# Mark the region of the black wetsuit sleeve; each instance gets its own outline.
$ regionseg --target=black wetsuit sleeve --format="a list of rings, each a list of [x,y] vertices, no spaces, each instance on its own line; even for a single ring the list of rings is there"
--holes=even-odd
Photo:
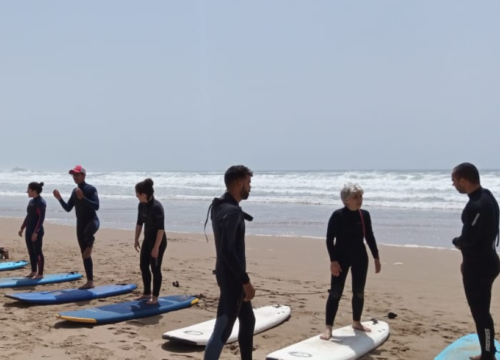
[[[241,214],[238,212],[234,212],[225,215],[222,220],[221,235],[221,251],[222,259],[236,278],[243,284],[246,284],[250,281],[248,275],[245,271],[244,268],[240,262],[236,252],[236,242],[237,232]]]
[[[334,240],[337,235],[339,220],[339,216],[337,212],[334,212],[330,218],[327,230],[326,243],[330,259],[331,262],[335,261],[339,261],[338,260],[336,256]]]
[[[481,225],[483,218],[481,217],[485,214],[481,214],[481,208],[476,202],[471,204],[467,205],[464,211],[464,222],[461,235],[453,240],[454,245],[461,249],[473,246],[479,241]]]
[[[154,225],[157,230],[165,230],[165,226],[164,224],[165,218],[163,206],[159,203],[157,202],[154,206],[153,211],[154,209],[153,217],[154,215],[154,221],[155,225]]]
[[[371,217],[368,211],[364,212],[363,211],[365,225],[366,229],[364,230],[366,231],[365,238],[374,259],[379,259],[379,254],[375,237],[373,231],[372,223],[371,221]]]
[[[36,204],[36,213],[38,216],[38,220],[36,226],[34,230],[35,233],[38,233],[40,229],[43,225],[45,218],[46,209],[46,205],[44,203],[40,202]]]
[[[76,194],[74,189],[67,203],[62,199],[59,201],[61,205],[66,212],[70,212],[73,208],[75,203],[75,198]]]
[[[99,200],[98,196],[97,191],[94,187],[89,187],[87,193],[83,198],[84,203],[90,208],[95,211],[99,211]]]
[[[137,226],[141,226],[142,228],[144,221],[143,223],[142,211],[142,207],[140,203],[139,202],[138,209],[137,223]]]

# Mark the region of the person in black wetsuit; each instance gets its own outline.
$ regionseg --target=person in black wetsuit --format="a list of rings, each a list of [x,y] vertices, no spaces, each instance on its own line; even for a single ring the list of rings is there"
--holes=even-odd
[[[44,256],[42,251],[44,231],[43,225],[46,211],[46,202],[40,195],[43,189],[44,183],[31,182],[28,186],[27,193],[30,198],[32,198],[29,202],[27,209],[27,215],[18,233],[20,237],[22,237],[24,229],[26,229],[25,238],[30,260],[31,268],[31,273],[25,276],[28,278],[38,279],[43,277],[44,263]]]
[[[369,261],[365,245],[363,240],[366,239],[375,263],[375,272],[380,273],[381,265],[376,242],[373,232],[370,214],[365,210],[361,210],[363,191],[357,184],[346,184],[341,192],[341,198],[345,206],[333,212],[328,224],[326,243],[330,259],[331,283],[330,291],[326,306],[326,331],[321,335],[321,339],[326,340],[330,339],[332,335],[332,329],[349,269],[352,271],[352,288],[353,328],[362,331],[371,331],[370,329],[362,325],[360,321],[364,303],[364,291]]]
[[[73,169],[68,172],[73,176],[73,179],[77,186],[73,191],[67,204],[62,198],[57,189],[53,191],[54,197],[58,200],[65,211],[69,212],[75,208],[77,222],[76,227],[77,233],[77,237],[82,256],[87,278],[87,283],[81,286],[80,289],[89,289],[94,287],[93,269],[93,265],[91,256],[95,239],[95,233],[99,230],[100,223],[96,213],[99,209],[99,200],[97,191],[95,187],[85,182],[86,176],[86,171],[82,166],[78,165]]]
[[[500,260],[496,251],[499,233],[499,205],[491,192],[481,186],[479,172],[475,166],[469,163],[462,163],[452,170],[452,179],[453,185],[459,193],[468,194],[469,200],[462,213],[462,220],[463,226],[461,235],[451,242],[461,251],[463,259],[461,269],[465,293],[475,324],[481,347],[481,355],[470,358],[476,360],[493,360],[497,350],[494,343],[495,336],[494,323],[490,311],[490,307],[493,283],[500,272]]]
[[[237,165],[229,168],[226,172],[224,178],[227,191],[219,198],[214,199],[211,206],[211,218],[215,241],[216,251],[216,277],[220,292],[216,321],[213,332],[205,349],[204,360],[218,360],[223,348],[232,331],[235,321],[239,319],[239,333],[238,338],[241,356],[241,360],[252,360],[253,344],[253,335],[255,324],[255,316],[250,302],[255,295],[255,290],[246,271],[245,238],[245,220],[252,220],[251,216],[243,212],[239,204],[242,200],[246,200],[250,195],[252,171],[245,166]]]
[[[138,213],[135,236],[135,242],[134,246],[138,253],[140,248],[140,267],[144,286],[143,295],[136,300],[146,299],[148,304],[157,304],[162,281],[161,267],[163,258],[167,245],[167,240],[164,223],[165,219],[164,210],[162,204],[154,198],[153,180],[148,178],[141,182],[137,183],[135,187],[136,195],[139,200]],[[143,225],[145,225],[144,238],[142,245],[142,250],[139,240]],[[153,290],[151,293],[151,271],[153,280]]]

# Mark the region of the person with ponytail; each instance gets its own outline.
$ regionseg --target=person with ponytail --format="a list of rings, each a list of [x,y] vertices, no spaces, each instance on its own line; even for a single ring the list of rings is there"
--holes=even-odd
[[[161,267],[164,253],[167,246],[167,240],[164,223],[165,219],[164,210],[162,204],[154,198],[153,180],[148,178],[143,181],[137,183],[135,187],[136,195],[139,201],[138,210],[138,217],[136,226],[135,241],[134,247],[138,253],[140,248],[140,267],[144,284],[143,295],[136,300],[146,300],[149,305],[157,304],[162,281]],[[143,225],[145,226],[144,235],[144,239],[141,247],[139,240],[142,231]],[[151,277],[153,281],[153,288],[151,292]]]
[[[25,229],[26,229],[25,236],[26,243],[30,259],[31,267],[31,273],[25,276],[28,278],[38,279],[43,277],[44,263],[44,256],[42,250],[44,231],[43,225],[46,211],[46,202],[40,195],[43,189],[44,183],[31,182],[28,186],[27,193],[31,199],[28,204],[26,217],[18,233],[21,238]]]

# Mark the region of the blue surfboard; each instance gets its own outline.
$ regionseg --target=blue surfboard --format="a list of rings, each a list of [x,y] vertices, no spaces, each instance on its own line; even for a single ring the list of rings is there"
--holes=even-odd
[[[169,296],[159,297],[159,303],[154,305],[146,305],[147,300],[131,301],[80,310],[63,312],[56,314],[58,318],[74,322],[101,324],[124,321],[157,315],[168,312],[187,308],[197,303],[199,299],[193,296],[185,295]]]
[[[18,269],[25,267],[28,263],[27,261],[17,261],[15,262],[1,262],[0,265],[0,271],[2,271]]]
[[[112,285],[98,286],[92,289],[81,290],[79,289],[65,289],[59,290],[38,292],[20,293],[5,294],[6,297],[27,303],[44,305],[49,304],[59,304],[64,303],[84,301],[113,296],[129,293],[137,288],[137,285],[133,284],[118,284]]]
[[[435,360],[469,360],[469,357],[479,355],[481,354],[481,350],[477,334],[469,334],[457,340],[445,348],[440,354],[435,357]],[[495,339],[495,346],[497,350],[500,350],[500,343]],[[496,359],[500,360],[500,355],[498,352],[496,355]]]
[[[81,279],[82,275],[76,272],[70,272],[72,273],[49,274],[40,279],[34,279],[26,278],[21,276],[0,278],[0,288],[9,288],[29,286],[33,286],[71,281]]]

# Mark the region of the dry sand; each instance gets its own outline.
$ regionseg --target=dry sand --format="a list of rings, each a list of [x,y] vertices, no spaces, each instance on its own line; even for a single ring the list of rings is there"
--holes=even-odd
[[[131,300],[142,291],[142,283],[139,268],[139,257],[133,247],[133,231],[102,229],[98,232],[93,256],[96,285],[135,282],[139,287],[134,293],[90,302],[43,306],[27,306],[1,296],[0,359],[16,360],[23,359],[203,359],[203,348],[181,346],[161,339],[164,332],[214,318],[218,291],[212,272],[215,252],[213,241],[206,242],[203,235],[168,233],[169,242],[163,263],[164,277],[162,295],[184,294],[203,295],[203,299],[194,307],[154,317],[107,325],[93,326],[63,322],[54,316],[58,312]],[[432,249],[379,246],[383,266],[381,273],[376,275],[372,261],[367,282],[363,319],[376,318],[389,322],[392,333],[386,343],[361,359],[431,359],[453,340],[475,330],[464,295],[459,269],[461,258],[459,251]],[[291,319],[279,326],[254,337],[254,359],[264,359],[270,352],[318,334],[323,330],[325,305],[329,283],[329,263],[325,242],[317,239],[249,236],[247,240],[247,254],[248,272],[258,292],[253,302],[254,307],[277,303],[292,307]],[[84,272],[73,227],[45,224],[44,251],[46,262],[45,274],[72,271]],[[0,219],[0,245],[9,248],[13,260],[27,259],[25,244],[16,234],[21,224],[21,219]],[[349,277],[336,321],[337,328],[351,323],[350,281]],[[36,287],[37,291],[76,287],[83,283],[84,279],[79,281]],[[493,292],[492,311],[494,318],[500,316],[499,285],[498,280]],[[221,359],[239,359],[237,343],[225,347]],[[30,268],[0,273],[1,277],[25,275]],[[0,289],[0,294],[30,291],[36,288]],[[386,319],[389,311],[399,315],[394,320]],[[180,287],[173,287],[172,281],[179,281]]]

